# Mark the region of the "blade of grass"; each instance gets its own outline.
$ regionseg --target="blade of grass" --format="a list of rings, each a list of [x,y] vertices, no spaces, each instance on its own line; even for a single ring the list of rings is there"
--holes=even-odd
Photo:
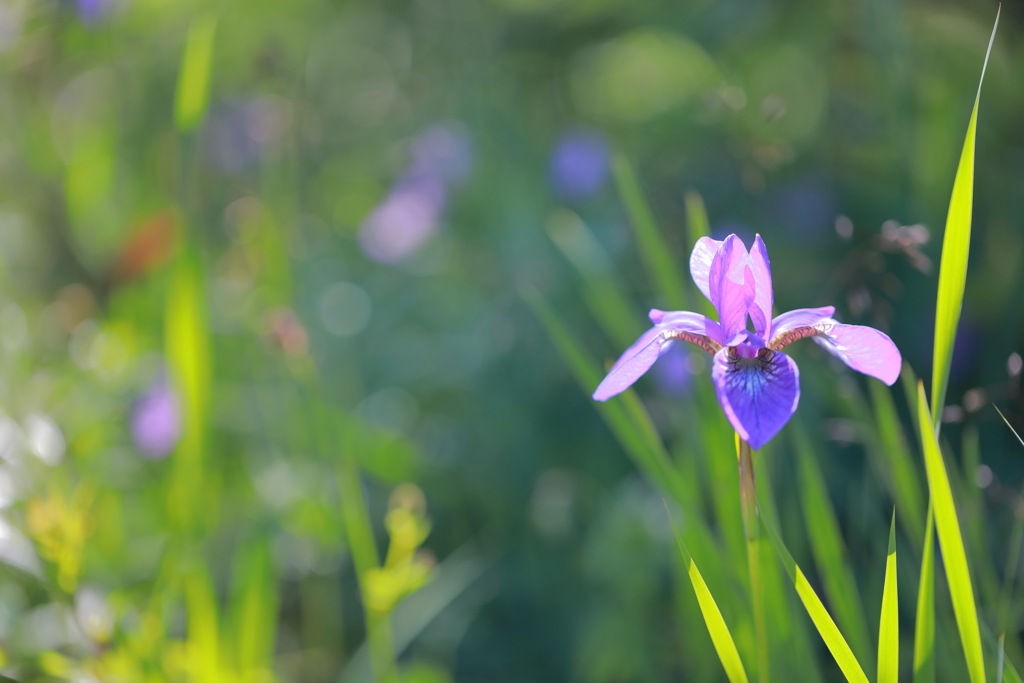
[[[193,19],[188,32],[178,78],[175,105],[175,122],[179,131],[186,132],[193,130],[201,123],[205,115],[209,98],[210,80],[212,68],[214,42],[217,21],[215,17],[209,14],[203,14]]]
[[[898,683],[899,657],[898,589],[897,584],[897,563],[895,541],[895,525],[896,517],[894,509],[890,530],[879,629],[877,683]]]
[[[762,515],[759,520],[766,530],[776,551],[808,614],[843,674],[850,683],[867,683],[868,680],[854,654],[830,615],[785,546],[774,526],[768,521],[767,516]]]
[[[696,191],[691,189],[685,192],[684,199],[686,209],[688,246],[691,250],[698,239],[710,235],[710,226],[705,206],[701,195]]]
[[[920,574],[915,629],[914,668],[914,683],[933,683],[935,679],[934,646],[935,634],[934,577],[934,512],[930,502],[926,516],[922,564]]]
[[[985,672],[974,593],[966,558],[966,554],[948,477],[929,412],[923,382],[918,383],[918,415],[930,491],[934,509],[934,518],[945,570],[954,608],[954,612],[972,683],[985,683]]]
[[[636,233],[643,259],[658,291],[666,306],[673,310],[683,310],[688,308],[687,303],[688,299],[681,272],[651,213],[634,170],[626,157],[620,153],[616,153],[612,160],[612,168],[618,189],[630,220]]]
[[[681,554],[688,569],[688,574],[698,600],[699,606],[713,644],[728,678],[731,683],[747,683],[748,679],[731,633],[715,601],[675,525],[666,502],[666,510]]]
[[[969,255],[973,201],[975,143],[977,120],[982,85],[999,21],[999,8],[988,46],[976,96],[954,182],[947,217],[943,241],[936,307],[936,318],[934,344],[931,411],[937,430],[941,420],[956,332],[961,313]]]
[[[636,309],[628,300],[621,285],[613,275],[611,261],[594,236],[577,214],[564,208],[555,212],[549,217],[546,227],[548,235],[582,278],[584,299],[589,310],[610,340],[618,347],[625,348],[634,342],[644,329],[633,314]]]
[[[870,666],[868,628],[855,578],[851,568],[835,511],[829,499],[825,483],[807,434],[801,427],[793,431],[797,455],[800,462],[799,471],[799,487],[801,505],[816,567],[822,578],[826,595],[856,654]]]
[[[891,390],[879,381],[869,380],[869,385],[873,410],[880,448],[884,456],[884,462],[890,471],[891,485],[891,492],[901,512],[901,518],[905,520],[902,524],[907,538],[916,539],[918,534],[924,523],[924,494],[900,421]]]

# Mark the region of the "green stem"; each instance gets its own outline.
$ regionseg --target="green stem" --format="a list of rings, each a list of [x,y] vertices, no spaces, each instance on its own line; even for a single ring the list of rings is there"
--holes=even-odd
[[[765,599],[760,562],[760,532],[757,509],[753,452],[749,444],[737,436],[741,504],[748,559],[748,565],[752,600],[757,639],[759,682],[768,683],[769,679],[768,649],[765,622]]]
[[[353,454],[346,452],[342,454],[339,470],[339,483],[343,519],[363,604],[368,646],[375,681],[385,682],[395,680],[397,675],[396,662],[389,612],[372,609],[365,581],[368,572],[381,566],[373,536],[372,525],[360,482],[359,469]]]

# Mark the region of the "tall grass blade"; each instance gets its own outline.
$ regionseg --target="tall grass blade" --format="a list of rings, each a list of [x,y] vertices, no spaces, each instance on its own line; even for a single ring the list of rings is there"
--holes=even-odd
[[[716,651],[730,683],[748,683],[748,678],[731,633],[715,601],[676,527],[666,504],[666,509],[684,564],[688,566],[688,575],[695,592],[706,625]]]
[[[895,541],[895,526],[896,516],[894,510],[890,530],[879,629],[877,683],[898,683],[899,657],[898,589],[897,584],[897,563]]]
[[[946,221],[941,258],[936,309],[933,364],[931,412],[937,426],[940,420],[947,388],[956,330],[960,319],[969,255],[973,201],[975,141],[981,88],[999,21],[998,11],[986,53],[978,89],[955,178]]]
[[[909,538],[915,539],[923,526],[924,522],[925,499],[918,473],[915,469],[911,454],[890,389],[881,382],[872,380],[868,382],[871,395],[871,401],[879,440],[891,478],[891,492],[901,512],[901,525]]]
[[[868,679],[851,649],[828,612],[785,546],[774,526],[763,514],[759,520],[766,530],[787,573],[808,614],[846,679],[851,683],[868,683]]]
[[[823,580],[825,592],[837,618],[848,638],[854,652],[869,666],[871,661],[868,628],[855,578],[851,569],[847,553],[835,511],[829,499],[824,478],[818,465],[816,457],[806,433],[801,429],[794,431],[799,465],[799,486],[801,505],[816,567]]]
[[[700,194],[694,190],[687,190],[684,196],[687,220],[687,232],[688,242],[687,247],[691,249],[698,239],[710,235],[710,226],[704,202]]]
[[[623,292],[623,288],[613,274],[611,261],[593,234],[578,215],[567,209],[560,209],[549,216],[546,227],[548,235],[575,269],[583,281],[583,294],[587,307],[604,332],[615,345],[624,349],[634,342],[644,329],[634,314],[636,307],[631,304]]]
[[[217,21],[215,17],[209,14],[201,14],[194,19],[190,25],[183,54],[178,78],[175,103],[175,122],[179,131],[188,132],[195,129],[202,121],[205,116],[208,104],[212,67],[214,42]]]
[[[687,310],[687,296],[683,277],[672,252],[669,248],[654,219],[634,170],[626,157],[620,153],[615,153],[612,162],[612,169],[620,195],[637,236],[642,256],[654,280],[655,285],[665,305],[674,310]]]
[[[934,518],[946,574],[952,599],[956,620],[972,683],[985,683],[985,671],[975,599],[963,541],[948,477],[935,433],[932,429],[932,417],[929,413],[923,383],[918,383],[918,416],[930,491],[934,510]]]
[[[914,666],[914,683],[935,683],[935,654],[934,650],[935,638],[934,573],[934,512],[930,502],[927,512],[925,525],[924,546],[919,582],[915,629]]]

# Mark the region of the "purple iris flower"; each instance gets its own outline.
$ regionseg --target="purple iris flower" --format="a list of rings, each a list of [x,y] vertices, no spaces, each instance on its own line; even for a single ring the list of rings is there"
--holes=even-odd
[[[690,259],[690,272],[697,286],[717,309],[719,322],[693,312],[651,310],[650,318],[654,325],[618,359],[592,396],[602,402],[632,386],[677,339],[691,342],[713,355],[712,377],[720,404],[734,429],[754,449],[759,449],[783,427],[795,411],[799,401],[799,371],[794,361],[781,350],[795,340],[810,337],[853,369],[893,385],[900,373],[902,358],[889,336],[870,327],[842,324],[832,318],[834,307],[797,309],[772,318],[773,294],[770,264],[762,238],[757,235],[750,253],[735,234],[721,241],[702,236],[695,246]],[[755,331],[747,330],[748,315]]]

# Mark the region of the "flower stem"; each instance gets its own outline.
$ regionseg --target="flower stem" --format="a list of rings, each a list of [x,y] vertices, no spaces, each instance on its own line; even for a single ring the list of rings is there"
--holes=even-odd
[[[745,536],[747,545],[749,575],[757,641],[759,682],[769,683],[768,649],[765,622],[765,600],[760,561],[761,542],[756,497],[753,451],[748,443],[737,436],[741,504]]]

